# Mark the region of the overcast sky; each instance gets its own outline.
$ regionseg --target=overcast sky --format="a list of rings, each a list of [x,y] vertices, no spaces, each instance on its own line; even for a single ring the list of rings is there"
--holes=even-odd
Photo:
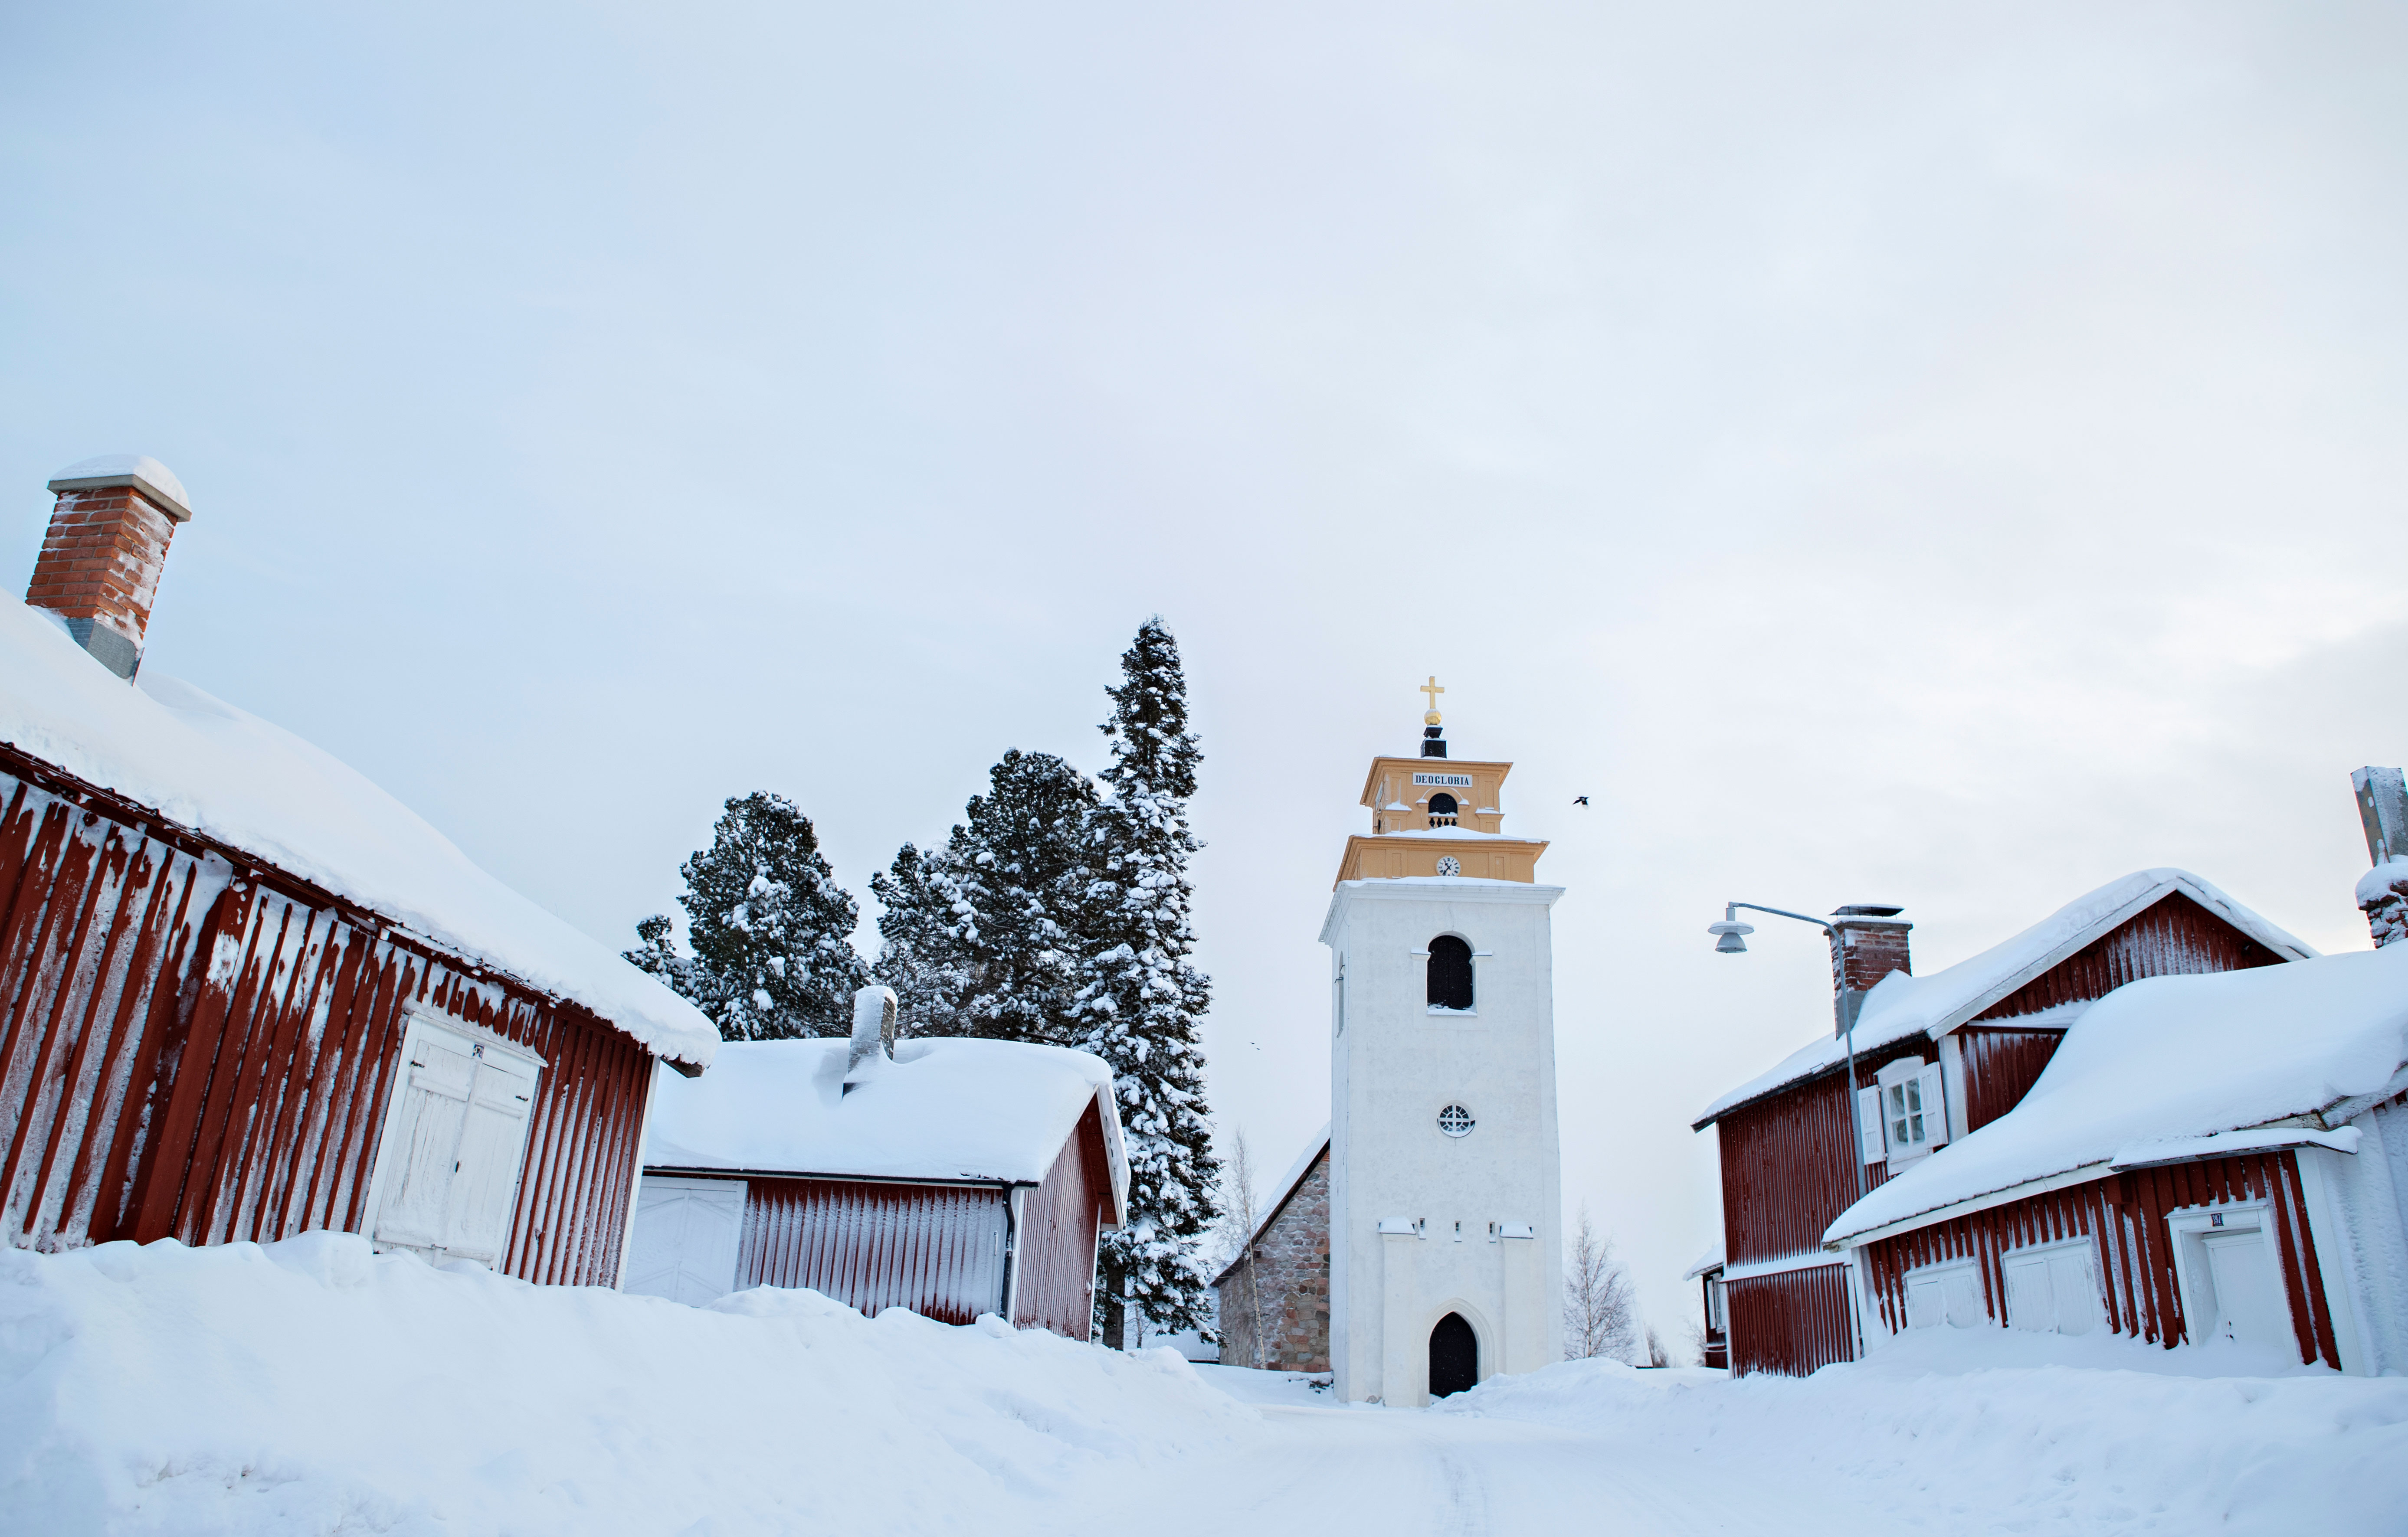
[[[2130,869],[2183,864],[2323,948],[2364,946],[2350,768],[2407,761],[2408,13],[2381,6],[1350,6],[31,7],[0,17],[0,573],[29,573],[59,467],[107,451],[158,455],[192,491],[151,629],[150,662],[301,733],[379,779],[498,875],[614,946],[673,899],[723,798],[765,788],[799,802],[853,890],[905,840],[938,841],[1009,746],[1101,766],[1102,690],[1138,622],[1158,611],[1182,642],[1206,759],[1196,875],[1214,1110],[1277,1169],[1327,1116],[1327,958],[1315,937],[1369,757],[1413,747],[1424,676],[1438,674],[1456,756],[1511,759],[1506,830],[1552,838],[1565,1191],[1619,1241],[1669,1338],[1695,1309],[1679,1273],[1720,1228],[1703,1103],[1829,1026],[1821,936],[1771,919],[1743,960],[1711,953],[1721,902],[1906,904],[1920,971],[1966,956]]]

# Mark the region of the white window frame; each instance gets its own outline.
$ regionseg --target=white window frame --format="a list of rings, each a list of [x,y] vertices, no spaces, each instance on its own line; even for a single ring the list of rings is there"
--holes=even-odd
[[[1950,1140],[1943,1071],[1939,1064],[1917,1056],[1897,1059],[1879,1069],[1873,1089],[1884,1160],[1894,1171],[1926,1157]],[[1893,1093],[1909,1097],[1912,1103],[1903,1109],[1903,1117],[1920,1120],[1923,1136],[1920,1141],[1902,1141],[1893,1133],[1891,1104]],[[1874,1139],[1867,1134],[1859,1152],[1870,1152]]]
[[[2001,1252],[2000,1263],[2006,1327],[2031,1332],[2050,1332],[2073,1337],[2104,1330],[2107,1322],[2103,1304],[2105,1274],[2099,1246],[2089,1236],[2017,1247]],[[2036,1328],[2016,1316],[2014,1281],[2008,1268],[2036,1261],[2044,1265],[2050,1286],[2052,1313],[2045,1328]],[[2086,1327],[2076,1331],[2062,1328],[2066,1318],[2065,1299],[2058,1294],[2057,1258],[2071,1255],[2083,1259],[2089,1288],[2086,1299],[2088,1309]]]
[[[403,1035],[382,1111],[375,1164],[359,1232],[377,1247],[375,1233],[397,1160],[394,1156],[402,1129],[399,1112],[409,1087],[409,1059],[426,1031],[433,1030],[461,1037],[470,1046],[472,1058],[508,1057],[529,1068],[535,1089],[539,1093],[547,1061],[533,1050],[440,1009],[421,1003],[406,1007]],[[535,1116],[532,1103],[520,1140],[508,1203],[513,1210],[525,1170],[526,1153]],[[509,1247],[509,1232],[505,1232],[491,1268],[497,1269]],[[396,1245],[392,1247],[420,1254],[431,1261],[449,1256],[428,1254],[415,1246]]]
[[[2209,1340],[2194,1331],[2212,1325],[2220,1310],[2214,1302],[2214,1292],[2204,1240],[2217,1233],[2257,1231],[2261,1236],[2286,1325],[2293,1331],[2287,1345],[2296,1351],[2297,1320],[2292,1311],[2288,1279],[2282,1271],[2280,1235],[2275,1227],[2271,1200],[2258,1199],[2180,1209],[2167,1217],[2183,1308],[2186,1342],[2204,1345]]]

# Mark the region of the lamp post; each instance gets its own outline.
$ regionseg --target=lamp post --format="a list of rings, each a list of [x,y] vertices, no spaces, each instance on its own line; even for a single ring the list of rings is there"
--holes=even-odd
[[[1860,1200],[1865,1193],[1862,1153],[1863,1146],[1853,1046],[1853,1028],[1859,1000],[1849,989],[1834,981],[1835,1021],[1846,1051],[1846,1097],[1856,1145],[1848,1160],[1854,1174],[1856,1194]],[[1744,935],[1755,932],[1754,926],[1736,920],[1735,911],[1743,908],[1810,923],[1823,930],[1838,950],[1838,932],[1832,924],[1810,916],[1754,904],[1727,902],[1725,920],[1709,925],[1709,932],[1717,935],[1716,953],[1745,954]]]

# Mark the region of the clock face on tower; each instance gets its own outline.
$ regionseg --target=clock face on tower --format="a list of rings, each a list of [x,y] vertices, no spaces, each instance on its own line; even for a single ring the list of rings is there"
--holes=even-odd
[[[1448,855],[1440,858],[1437,867],[1439,875],[1445,876],[1459,876],[1461,867],[1459,861],[1455,856]]]

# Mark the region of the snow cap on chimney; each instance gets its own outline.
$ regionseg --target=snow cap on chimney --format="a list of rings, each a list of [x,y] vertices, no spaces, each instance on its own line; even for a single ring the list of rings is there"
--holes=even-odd
[[[853,1014],[844,1086],[847,1091],[876,1074],[881,1064],[890,1060],[896,1022],[896,998],[892,989],[873,985],[857,990],[853,996]]]
[[[1864,995],[1892,972],[1911,973],[1909,938],[1912,923],[1898,917],[1903,910],[1900,905],[1885,904],[1856,904],[1836,908],[1829,933],[1835,992],[1835,1033],[1845,1033],[1855,1018]]]
[[[2357,884],[2356,902],[2367,918],[2374,944],[2378,948],[2408,936],[2408,782],[2400,767],[2367,767],[2354,771],[2352,778],[2372,868]]]
[[[175,528],[193,515],[181,482],[157,460],[142,455],[113,455],[81,461],[62,471],[47,484],[57,498],[27,593],[26,603],[62,615],[72,636],[110,671],[130,680],[138,671],[156,590]]]

